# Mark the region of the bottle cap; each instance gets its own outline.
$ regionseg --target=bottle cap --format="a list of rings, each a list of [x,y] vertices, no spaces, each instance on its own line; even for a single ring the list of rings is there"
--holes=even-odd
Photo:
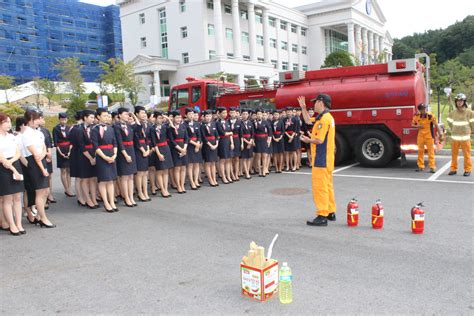
[[[287,267],[288,266],[287,262],[283,262],[282,265],[283,267]]]

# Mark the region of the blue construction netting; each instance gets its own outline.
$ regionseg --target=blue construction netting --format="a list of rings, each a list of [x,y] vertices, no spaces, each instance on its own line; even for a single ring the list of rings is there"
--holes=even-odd
[[[97,81],[100,72],[99,62],[106,61],[110,58],[123,58],[119,6],[102,7],[71,0],[0,0],[0,75],[8,75],[14,77],[16,82],[20,83],[29,81],[35,77],[46,78],[53,80],[58,80],[58,72],[53,65],[59,58],[76,57],[84,67],[81,72],[86,81]]]

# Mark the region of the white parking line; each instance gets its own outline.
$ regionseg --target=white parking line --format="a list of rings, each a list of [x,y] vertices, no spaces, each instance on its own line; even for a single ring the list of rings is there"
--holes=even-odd
[[[437,171],[431,176],[428,179],[428,181],[434,181],[440,176],[449,168],[450,168],[452,160],[451,160],[447,163]]]
[[[340,168],[333,171],[333,173],[336,173],[350,168],[354,166],[359,165],[358,161],[357,163],[354,163],[350,165],[343,167]]]
[[[474,182],[466,181],[444,180],[437,180],[435,181],[427,179],[417,179],[411,178],[393,177],[376,176],[356,175],[349,175],[335,174],[334,177],[360,178],[371,179],[393,180],[406,181],[428,182],[437,183],[452,183],[463,184],[474,185]],[[292,174],[307,175],[311,175],[311,173],[305,172],[285,172],[283,173]]]

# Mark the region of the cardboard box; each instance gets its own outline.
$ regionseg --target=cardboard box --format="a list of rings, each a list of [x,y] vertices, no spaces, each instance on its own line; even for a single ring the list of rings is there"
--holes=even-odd
[[[241,279],[242,295],[252,298],[259,301],[264,301],[272,297],[276,293],[278,292],[279,270],[278,261],[271,259],[269,265],[263,269],[252,267],[241,263]]]

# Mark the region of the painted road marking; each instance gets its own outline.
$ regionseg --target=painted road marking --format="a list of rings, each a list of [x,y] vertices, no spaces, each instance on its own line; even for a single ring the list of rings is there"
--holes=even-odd
[[[353,164],[343,167],[340,168],[333,171],[333,173],[336,173],[350,168],[354,166],[359,165],[359,163],[353,163]]]
[[[450,168],[452,160],[451,160],[447,163],[437,171],[431,176],[428,179],[428,181],[434,181],[440,176],[448,169]]]
[[[391,180],[410,181],[426,182],[441,183],[450,183],[465,184],[474,185],[474,182],[466,181],[444,180],[440,180],[418,179],[411,178],[393,177],[376,176],[354,175],[347,175],[337,174],[333,176],[336,177],[358,178],[373,179]],[[311,175],[311,173],[305,172],[285,172],[283,173],[292,174],[307,175]]]

